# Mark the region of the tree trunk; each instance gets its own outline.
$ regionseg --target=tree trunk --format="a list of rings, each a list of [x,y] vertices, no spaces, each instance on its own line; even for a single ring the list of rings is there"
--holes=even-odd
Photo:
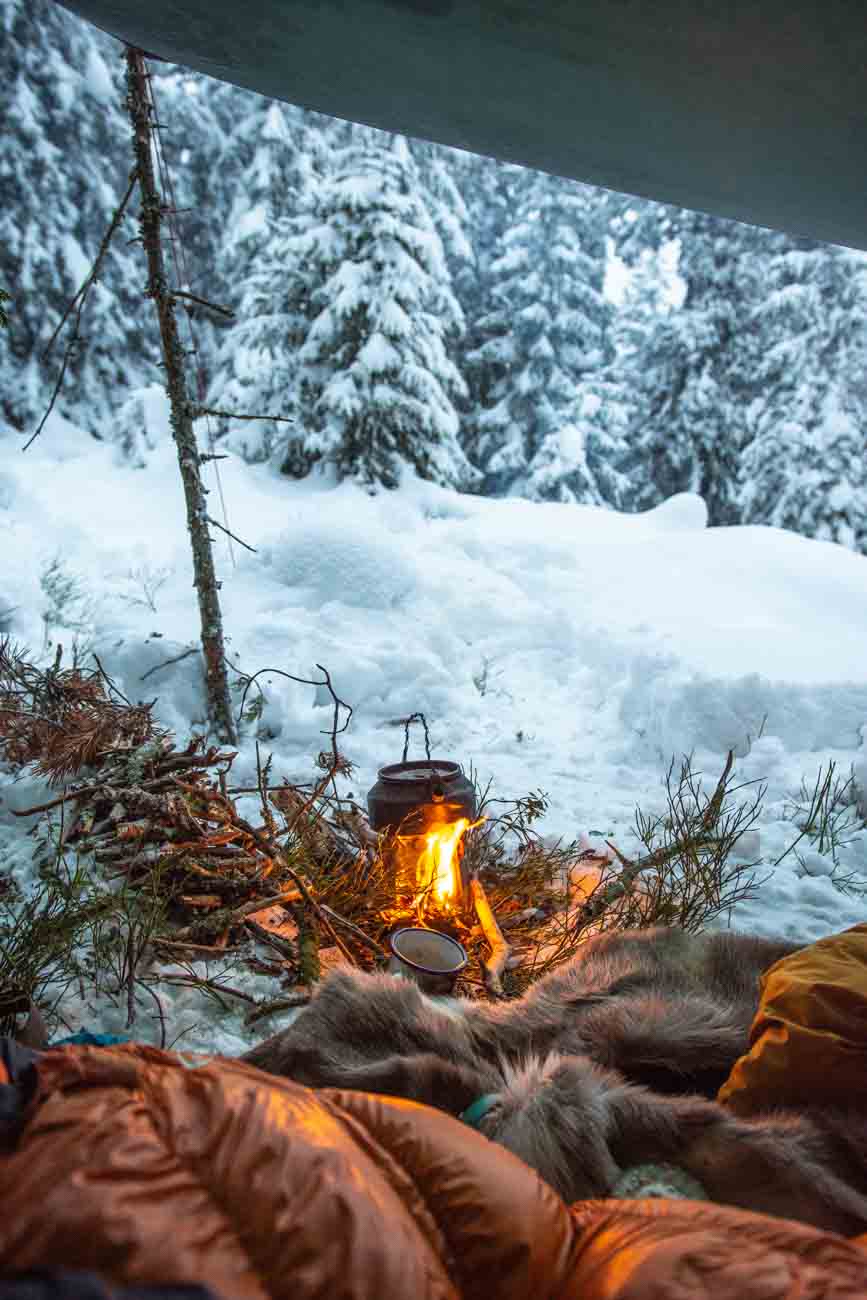
[[[127,106],[133,130],[133,143],[141,199],[140,232],[149,265],[146,295],[156,302],[171,413],[170,418],[184,489],[192,551],[194,578],[199,607],[209,716],[219,739],[226,744],[237,742],[228,684],[218,583],[216,579],[207,517],[206,492],[201,479],[200,458],[196,441],[173,300],[168,288],[161,242],[162,205],[156,184],[152,150],[152,129],[145,57],[141,51],[127,46]]]

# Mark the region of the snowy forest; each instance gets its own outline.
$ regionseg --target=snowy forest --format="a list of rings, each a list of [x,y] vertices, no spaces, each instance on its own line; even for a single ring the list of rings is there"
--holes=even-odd
[[[647,201],[275,102],[120,44],[51,0],[0,0],[0,1203],[20,1217],[0,1230],[0,1300],[10,1270],[51,1300],[30,1269],[43,1259],[85,1279],[73,1300],[173,1296],[175,1283],[217,1297],[320,1297],[661,1295],[644,1227],[659,1229],[660,1257],[704,1294],[867,1296],[867,1256],[825,1291],[818,1280],[867,1228],[867,1123],[850,1102],[865,1095],[867,839],[867,254]],[[768,1026],[771,1089],[739,1111]],[[271,4],[281,23],[329,12],[343,25],[353,6]],[[589,1272],[546,1284],[535,1256],[570,1266],[584,1252]],[[563,1230],[540,1231],[525,1206],[556,1206],[561,1194]],[[158,25],[205,12],[179,0],[159,7]],[[542,1176],[523,1203],[514,1191],[522,1160]],[[730,1219],[736,1277],[721,1254],[720,1216]],[[634,1206],[681,1196],[683,1219]],[[746,3],[720,25],[744,47]],[[776,996],[791,958],[792,1017]],[[476,1281],[459,1254],[465,1240],[481,1261]],[[578,1216],[612,1203],[600,1231]],[[667,28],[658,68],[675,64]]]
[[[330,119],[155,61],[153,87],[180,240],[172,247],[179,288],[232,311],[231,316],[192,305],[191,364],[199,399],[213,409],[279,416],[283,420],[211,421],[207,434],[230,452],[296,478],[322,473],[377,489],[396,487],[406,466],[435,483],[479,494],[602,505],[628,512],[644,511],[685,490],[703,496],[711,524],[770,524],[867,551],[867,487],[863,437],[867,406],[864,340],[867,264],[862,253],[638,200],[461,152]],[[28,438],[46,409],[61,362],[62,347],[46,347],[90,268],[132,166],[119,44],[46,0],[1,0],[0,284],[12,297],[0,360],[3,421]],[[146,274],[129,212],[87,307],[57,400],[56,410],[95,437],[117,442],[133,464],[145,464],[155,438],[149,411],[161,385],[157,330],[141,294]]]

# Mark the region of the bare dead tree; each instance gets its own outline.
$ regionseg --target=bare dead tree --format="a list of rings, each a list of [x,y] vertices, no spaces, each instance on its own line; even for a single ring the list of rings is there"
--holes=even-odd
[[[156,184],[152,147],[153,126],[144,52],[127,46],[127,107],[132,127],[136,169],[141,198],[140,232],[148,263],[147,296],[153,299],[157,309],[170,410],[170,420],[183,483],[193,558],[194,581],[199,606],[209,714],[219,739],[225,743],[235,743],[237,734],[231,706],[225,656],[221,609],[210,535],[206,493],[200,473],[201,461],[193,425],[194,408],[189,398],[180,339],[174,309],[174,298],[167,281],[161,238],[161,224],[164,208]]]

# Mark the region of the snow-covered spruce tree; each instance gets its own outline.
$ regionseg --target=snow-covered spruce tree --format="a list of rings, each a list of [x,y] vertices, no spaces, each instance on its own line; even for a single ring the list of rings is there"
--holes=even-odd
[[[481,352],[495,309],[494,293],[497,281],[492,271],[506,233],[513,221],[522,189],[532,182],[534,174],[524,168],[471,154],[455,152],[455,173],[468,213],[467,229],[471,246],[471,260],[457,269],[454,275],[455,287],[466,321],[466,329],[461,354],[461,369],[467,385],[466,417],[462,422],[462,443],[472,458],[480,438],[478,419],[490,403],[493,386],[504,377],[504,366],[491,351]]]
[[[120,45],[49,0],[1,0],[0,5],[0,191],[0,282],[12,293],[15,304],[7,336],[0,396],[2,417],[22,431],[32,430],[46,409],[58,375],[70,326],[66,326],[46,364],[41,355],[68,305],[90,271],[102,239],[127,185],[130,171],[129,130],[123,115],[124,95]],[[81,319],[81,341],[71,357],[54,410],[95,433],[109,436],[118,395],[153,378],[158,353],[156,332],[142,320],[143,278],[140,249],[126,245],[136,226],[130,213],[115,236]]]
[[[521,494],[550,499],[599,503],[619,494],[618,461],[625,448],[619,447],[614,413],[609,426],[604,375],[611,356],[609,333],[611,310],[602,293],[605,267],[605,218],[595,206],[592,189],[535,173],[522,191],[513,221],[503,235],[490,270],[492,311],[477,324],[485,338],[470,359],[476,365],[492,367],[487,407],[479,416],[472,454],[491,492]],[[608,474],[604,487],[596,473]]]
[[[439,235],[452,281],[456,284],[472,260],[473,252],[468,233],[470,215],[459,185],[462,156],[455,150],[437,144],[419,140],[408,140],[407,142],[425,198],[426,205]]]
[[[756,313],[758,352],[755,395],[749,409],[752,438],[743,456],[744,522],[775,525],[867,552],[867,461],[864,436],[867,425],[867,258],[863,253],[828,245],[786,241],[766,267],[765,295]]]
[[[678,274],[682,281],[682,302],[667,309],[652,301],[627,303],[626,309],[635,312],[629,365],[621,366],[621,381],[636,398],[637,412],[631,437],[638,508],[648,507],[680,491],[695,491],[705,498],[711,524],[731,524],[741,521],[741,454],[748,440],[747,410],[755,388],[755,340],[751,323],[762,288],[763,265],[778,236],[763,230],[698,213],[637,204],[638,219],[630,233],[627,255],[674,240],[679,241]]]
[[[296,417],[297,357],[306,325],[307,270],[293,252],[293,241],[308,226],[317,177],[317,148],[315,115],[244,92],[247,112],[228,141],[247,165],[236,174],[231,191],[221,194],[229,215],[219,261],[219,281],[226,284],[236,314],[231,326],[222,330],[207,399],[208,407],[247,414],[269,414],[291,419]],[[219,420],[220,432],[229,430],[231,447],[250,461],[285,460],[290,443],[285,424],[263,420],[236,422]]]
[[[675,310],[671,284],[662,270],[660,250],[646,246],[632,266],[626,292],[615,316],[616,369],[619,391],[632,397],[629,441],[630,507],[638,511],[649,509],[700,480],[697,451],[692,435],[680,419],[678,405],[688,376],[690,349],[685,334],[686,317]]]
[[[583,504],[609,505],[620,510],[630,507],[630,485],[626,467],[626,451],[629,422],[629,408],[616,384],[601,375],[582,384],[575,402],[573,422],[545,436],[529,465],[522,483],[522,494],[534,499]]]
[[[232,308],[238,293],[233,284],[224,277],[224,259],[220,255],[227,232],[230,201],[225,197],[232,172],[222,144],[229,137],[239,115],[234,95],[252,97],[249,93],[181,67],[153,61],[151,87],[159,121],[164,124],[159,136],[178,210],[173,217],[180,238],[178,287],[210,302]],[[197,400],[202,397],[213,373],[215,354],[226,323],[225,318],[187,299],[177,300],[183,337],[188,339],[187,318],[192,324],[196,355],[190,358],[191,388]]]
[[[305,342],[299,353],[299,416],[303,441],[284,468],[297,477],[315,464],[332,467],[339,479],[351,478],[369,487],[396,487],[406,464],[422,477],[451,486],[465,486],[474,475],[459,445],[455,401],[465,388],[449,352],[449,343],[459,335],[463,322],[450,283],[440,238],[423,198],[423,187],[404,139],[360,132],[334,159],[332,172],[319,187],[311,224],[287,243],[294,262],[309,269],[311,286]]]

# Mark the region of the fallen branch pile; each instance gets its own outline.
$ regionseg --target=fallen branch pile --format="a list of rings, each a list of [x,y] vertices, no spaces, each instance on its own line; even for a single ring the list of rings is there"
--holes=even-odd
[[[320,755],[321,776],[310,792],[286,784],[270,786],[270,762],[259,762],[257,787],[229,792],[228,777],[237,754],[194,737],[182,751],[152,720],[152,705],[131,705],[98,665],[94,672],[61,669],[61,651],[50,670],[33,668],[22,651],[0,642],[0,754],[15,768],[27,766],[65,788],[53,798],[14,813],[20,817],[50,817],[55,853],[92,863],[94,875],[109,885],[160,899],[159,919],[149,930],[135,964],[123,963],[127,985],[150,979],[155,961],[182,961],[187,968],[180,976],[163,975],[163,981],[209,985],[189,964],[220,959],[254,940],[253,969],[280,978],[281,985],[308,984],[319,975],[320,935],[350,964],[368,964],[381,946],[317,896],[311,877],[319,870],[332,872],[366,862],[377,839],[357,814],[346,812],[332,825],[319,808],[319,800],[345,762],[336,748],[338,699],[331,750]],[[258,794],[261,820],[256,826],[239,813],[237,795]],[[23,991],[17,988],[6,1004],[20,1007]]]
[[[153,704],[131,704],[97,664],[93,672],[61,668],[61,651],[50,669],[35,669],[23,653],[4,641],[0,645],[0,756],[17,769],[28,767],[63,788],[54,797],[15,814],[46,820],[50,853],[43,863],[46,894],[18,908],[0,892],[0,1018],[86,976],[125,1002],[131,1026],[141,990],[155,1002],[166,1031],[158,987],[182,984],[198,988],[225,1006],[244,1004],[248,1023],[304,1001],[321,973],[337,960],[370,970],[385,960],[389,933],[399,924],[426,924],[446,930],[466,946],[471,960],[457,987],[466,996],[508,997],[568,958],[597,929],[667,923],[693,929],[749,892],[755,882],[749,868],[730,860],[732,847],[758,816],[760,799],[732,806],[731,759],[709,798],[686,763],[677,782],[668,779],[668,815],[653,819],[637,813],[636,831],[648,852],[630,860],[612,844],[606,854],[543,841],[534,828],[547,806],[541,792],[507,802],[478,791],[479,824],[466,837],[464,867],[469,889],[460,909],[438,913],[429,902],[419,917],[401,913],[389,840],[372,832],[363,809],[338,793],[337,778],[352,771],[336,742],[352,711],[335,695],[328,672],[311,684],[328,689],[334,706],[329,746],[318,756],[319,775],[308,785],[272,784],[271,761],[256,748],[256,785],[229,786],[236,752],[195,737],[182,749],[152,719]],[[226,982],[226,958],[277,981],[277,989],[263,999]],[[254,726],[257,713],[243,714],[250,688],[260,689],[257,675],[242,678],[241,714]],[[241,815],[240,799],[257,802],[258,814]],[[45,935],[45,962],[35,951]]]

